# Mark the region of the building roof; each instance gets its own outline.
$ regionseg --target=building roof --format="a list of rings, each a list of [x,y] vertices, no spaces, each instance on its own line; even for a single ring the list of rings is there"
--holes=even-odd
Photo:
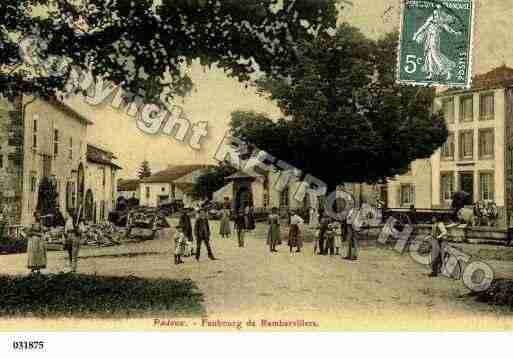
[[[94,124],[93,122],[73,109],[73,108],[62,101],[56,98],[52,98],[47,101],[47,102],[57,109],[87,125],[91,125]]]
[[[225,177],[225,180],[232,181],[230,180],[247,179],[251,179],[262,178],[266,176],[265,174],[261,174],[259,173],[255,176],[248,174],[245,172],[239,170],[235,173],[229,176]],[[255,168],[255,171],[259,170],[257,169],[259,168]]]
[[[141,180],[141,183],[170,183],[190,173],[199,169],[202,169],[210,167],[207,165],[199,165],[184,165],[170,166],[166,169]]]
[[[119,179],[118,182],[117,187],[118,191],[135,191],[138,189],[140,181],[139,179]]]
[[[117,169],[122,169],[121,167],[111,161],[115,158],[111,152],[102,149],[94,145],[87,144],[87,161],[89,162],[106,165],[113,167]]]
[[[486,73],[477,75],[473,77],[472,84],[470,89],[462,90],[449,89],[438,94],[438,96],[442,96],[455,93],[468,92],[488,90],[513,86],[513,69],[505,65],[495,68],[490,71]]]
[[[237,171],[237,172],[229,176],[225,177],[226,180],[247,179],[255,179],[255,177],[245,173],[246,172],[241,171]]]

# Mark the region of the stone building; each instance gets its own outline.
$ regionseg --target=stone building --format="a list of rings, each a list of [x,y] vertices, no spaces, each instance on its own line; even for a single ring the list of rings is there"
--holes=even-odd
[[[179,165],[175,166],[170,166],[166,169],[141,180],[139,184],[140,202],[140,206],[158,207],[161,203],[173,200],[182,200],[185,205],[190,205],[194,199],[191,194],[190,187],[199,176],[204,173],[209,166],[205,165]]]
[[[242,207],[248,204],[252,204],[256,208],[270,208],[274,207],[281,208],[297,209],[307,207],[307,196],[304,196],[302,200],[297,200],[300,196],[296,194],[301,182],[291,177],[289,181],[282,179],[288,176],[280,177],[279,172],[270,172],[250,175],[242,171],[239,171],[234,174],[225,178],[227,184],[223,187],[214,193],[213,198],[215,202],[222,203],[227,197],[232,204],[233,209],[238,210]]]
[[[43,178],[52,178],[56,186],[58,197],[58,204],[64,217],[68,217],[68,212],[83,207],[86,193],[95,182],[87,174],[88,164],[93,169],[96,164],[88,163],[87,148],[87,128],[94,123],[86,118],[58,99],[44,100],[36,97],[19,96],[14,102],[0,100],[0,167],[1,187],[0,204],[9,208],[9,220],[11,224],[27,225],[34,222],[33,214],[37,206],[39,185]],[[107,200],[107,195],[112,196],[116,193],[110,190],[103,199],[111,203],[111,199]]]
[[[432,180],[431,159],[420,159],[411,163],[407,173],[395,177],[387,182],[386,187],[386,196],[384,201],[389,208],[409,208],[412,206],[418,209],[430,209],[432,206],[431,200]],[[380,196],[383,200],[383,195]]]
[[[513,200],[513,69],[505,66],[501,66],[487,73],[475,77],[469,90],[452,90],[439,93],[434,102],[434,110],[443,112],[449,131],[449,138],[442,148],[432,157],[432,199],[433,207],[450,207],[451,196],[456,191],[464,191],[470,194],[473,202],[482,201],[494,201],[499,211],[499,224],[504,227],[509,225]]]
[[[96,223],[104,222],[108,219],[108,215],[116,206],[115,200],[117,196],[117,171],[122,168],[113,162],[116,158],[113,153],[96,145],[87,144],[86,186],[87,190],[85,195],[84,212],[84,219]]]
[[[122,197],[127,200],[133,198],[140,199],[140,179],[119,179],[117,186],[117,199]]]
[[[84,189],[83,180],[85,171],[87,127],[93,123],[79,114],[62,102],[55,100],[45,101],[38,98],[23,97],[22,115],[24,128],[23,154],[23,175],[21,179],[23,183],[22,209],[20,222],[25,225],[34,222],[33,214],[37,205],[38,187],[42,178],[54,176],[57,188],[59,205],[64,216],[67,217],[67,211],[78,207],[84,197]]]

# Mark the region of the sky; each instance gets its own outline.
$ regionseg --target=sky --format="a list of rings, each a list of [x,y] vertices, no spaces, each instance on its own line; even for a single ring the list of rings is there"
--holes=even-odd
[[[196,89],[186,98],[177,99],[176,105],[181,106],[191,123],[208,122],[208,136],[203,139],[201,151],[196,150],[172,137],[164,135],[148,135],[138,129],[134,118],[127,115],[125,111],[116,110],[107,105],[92,107],[86,104],[81,97],[70,99],[70,104],[79,112],[91,119],[95,124],[89,128],[89,142],[110,149],[118,158],[117,162],[123,167],[119,178],[135,178],[137,169],[143,160],[148,160],[154,172],[163,169],[169,165],[188,164],[208,164],[215,163],[213,157],[218,146],[227,130],[231,112],[237,110],[250,110],[266,113],[274,119],[282,116],[276,105],[257,94],[254,88],[245,86],[234,79],[228,77],[220,70],[206,70],[198,65],[193,65],[191,72]],[[503,64],[513,67],[513,46],[508,46],[512,39],[511,30],[513,23],[513,0],[479,0],[476,7],[473,60],[473,74],[483,73]],[[399,27],[399,0],[352,0],[352,6],[347,5],[340,17],[340,21],[345,21],[359,28],[369,37],[376,38]]]

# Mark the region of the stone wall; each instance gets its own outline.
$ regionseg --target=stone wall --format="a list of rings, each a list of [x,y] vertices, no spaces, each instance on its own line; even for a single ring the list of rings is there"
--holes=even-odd
[[[21,99],[10,102],[4,99],[0,98],[0,154],[1,158],[0,175],[0,209],[7,217],[9,224],[16,224],[20,222],[23,177],[22,173],[23,165],[23,127],[21,111],[22,111]]]

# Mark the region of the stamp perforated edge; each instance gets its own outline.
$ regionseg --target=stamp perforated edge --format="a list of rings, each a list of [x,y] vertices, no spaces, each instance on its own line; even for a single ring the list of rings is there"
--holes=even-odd
[[[471,14],[470,24],[469,49],[468,54],[469,58],[468,63],[467,80],[463,87],[461,83],[442,83],[435,81],[424,81],[420,82],[412,80],[413,81],[403,80],[400,79],[401,51],[403,36],[403,26],[404,14],[403,16],[405,1],[407,0],[398,0],[399,4],[399,42],[397,48],[396,78],[396,84],[421,87],[433,87],[442,86],[451,88],[470,89],[472,84],[473,70],[473,56],[474,38],[475,16],[475,11],[477,0],[469,0],[472,9]]]

